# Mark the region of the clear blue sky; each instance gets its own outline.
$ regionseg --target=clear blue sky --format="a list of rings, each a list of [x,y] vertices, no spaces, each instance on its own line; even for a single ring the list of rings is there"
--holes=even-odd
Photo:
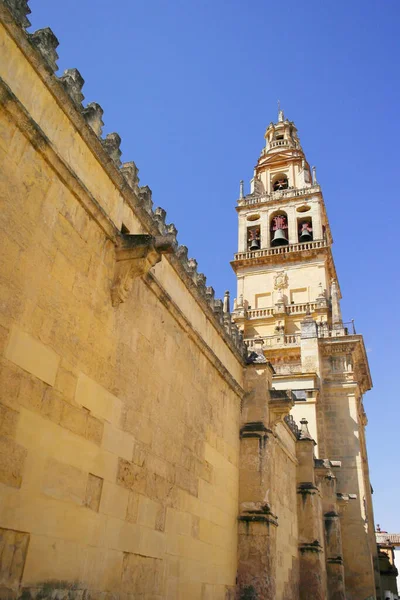
[[[142,184],[152,187],[154,204],[167,209],[167,221],[176,223],[180,243],[185,244],[220,297],[227,288],[235,297],[235,277],[229,265],[237,246],[237,219],[235,208],[240,178],[248,182],[262,146],[265,126],[276,118],[278,97],[287,117],[295,122],[310,164],[316,164],[334,236],[334,254],[343,295],[342,309],[345,320],[355,318],[358,332],[364,334],[375,388],[364,397],[369,423],[367,430],[371,477],[374,490],[375,519],[384,529],[400,532],[399,426],[400,422],[399,307],[400,210],[399,159],[400,126],[399,41],[400,2],[396,0],[338,0],[329,3],[318,0],[275,2],[264,0],[171,0],[67,1],[31,1],[33,29],[50,26],[59,39],[59,69],[78,67],[85,80],[86,102],[96,101],[104,107],[105,133],[116,131],[122,136],[123,161],[135,160]]]

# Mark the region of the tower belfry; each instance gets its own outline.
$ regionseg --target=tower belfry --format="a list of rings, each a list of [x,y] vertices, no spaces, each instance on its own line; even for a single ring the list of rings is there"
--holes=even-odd
[[[316,443],[315,456],[342,462],[337,477],[338,491],[356,496],[342,517],[343,563],[348,598],[368,598],[379,580],[374,532],[372,505],[365,440],[366,417],[363,405],[363,395],[372,385],[363,339],[355,330],[354,322],[343,322],[340,306],[341,293],[332,253],[332,237],[321,187],[317,182],[315,167],[311,168],[303,151],[295,124],[287,119],[278,105],[278,122],[269,124],[265,132],[265,144],[255,166],[249,194],[242,193],[237,203],[238,221],[238,250],[231,264],[237,276],[237,296],[232,315],[233,319],[240,328],[250,353],[262,354],[273,366],[272,388],[276,390],[290,390],[295,401],[291,414],[297,424],[306,417],[310,434]],[[377,563],[372,565],[371,554]]]

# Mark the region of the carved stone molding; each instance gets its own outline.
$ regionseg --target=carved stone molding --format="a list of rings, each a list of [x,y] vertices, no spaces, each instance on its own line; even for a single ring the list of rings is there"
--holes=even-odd
[[[134,279],[146,274],[151,268],[161,260],[161,254],[172,253],[174,241],[171,236],[153,236],[145,234],[126,234],[121,236],[121,240],[116,249],[116,262],[114,279],[111,290],[112,302],[113,306],[117,306],[126,300],[131,290]]]
[[[282,290],[287,288],[288,286],[288,276],[283,270],[278,272],[277,272],[275,276],[274,277],[274,289],[277,290]]]

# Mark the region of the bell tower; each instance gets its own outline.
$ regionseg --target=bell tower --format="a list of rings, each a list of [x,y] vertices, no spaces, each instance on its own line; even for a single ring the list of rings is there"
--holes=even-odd
[[[289,390],[295,401],[291,414],[296,422],[307,419],[310,434],[316,443],[315,458],[327,458],[342,463],[337,478],[338,493],[349,494],[353,499],[342,516],[343,556],[337,558],[343,563],[348,599],[379,598],[379,577],[365,437],[366,416],[363,405],[363,395],[372,385],[363,339],[355,330],[354,322],[343,322],[340,306],[341,293],[332,253],[332,237],[321,188],[317,180],[315,167],[310,168],[299,139],[296,126],[279,110],[277,123],[269,123],[265,133],[265,143],[255,167],[249,194],[245,194],[242,181],[236,209],[238,213],[238,250],[231,264],[237,276],[237,297],[234,303],[233,319],[241,330],[249,351],[249,361],[267,358],[273,367],[272,389]]]

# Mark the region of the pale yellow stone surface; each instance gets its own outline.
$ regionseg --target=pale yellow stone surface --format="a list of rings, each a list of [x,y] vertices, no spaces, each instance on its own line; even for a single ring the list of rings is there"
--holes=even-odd
[[[239,448],[238,437],[243,364],[222,337],[220,332],[166,259],[153,269],[157,290],[142,280],[135,280],[128,300],[115,309],[111,304],[111,290],[115,269],[115,245],[109,238],[124,223],[132,233],[148,231],[124,198],[94,151],[76,132],[77,128],[32,65],[29,58],[2,29],[2,77],[75,175],[67,184],[50,158],[44,160],[18,128],[19,124],[3,106],[0,111],[0,190],[8,198],[0,217],[0,227],[7,260],[0,260],[0,326],[1,378],[7,383],[1,388],[0,405],[7,428],[4,478],[0,483],[0,526],[9,531],[22,531],[31,536],[22,568],[21,585],[36,588],[51,580],[75,584],[96,593],[131,594],[143,598],[222,598],[235,585]],[[79,178],[109,219],[107,235],[86,191],[79,187]],[[161,302],[157,294],[170,295],[170,304]],[[15,463],[10,463],[9,450],[15,448]]]
[[[54,350],[43,344],[32,336],[16,327],[12,327],[9,339],[5,354],[6,358],[22,368],[50,385],[54,385],[60,358],[60,357]]]

